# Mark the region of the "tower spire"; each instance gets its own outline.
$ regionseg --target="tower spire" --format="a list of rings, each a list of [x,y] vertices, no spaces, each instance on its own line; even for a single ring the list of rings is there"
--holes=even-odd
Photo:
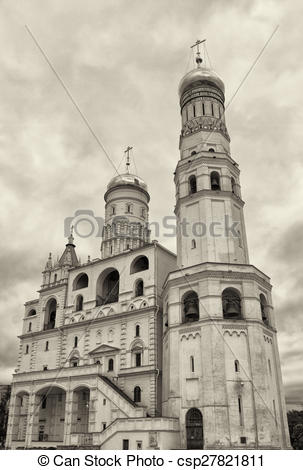
[[[200,55],[200,48],[199,46],[204,43],[205,43],[206,39],[200,40],[199,39],[191,46],[191,50],[192,49],[196,47],[197,48],[196,53],[196,61],[198,69],[200,67],[203,61]]]
[[[126,155],[126,172],[129,173],[130,159],[130,152],[133,148],[134,147],[127,146],[126,150],[124,152]]]

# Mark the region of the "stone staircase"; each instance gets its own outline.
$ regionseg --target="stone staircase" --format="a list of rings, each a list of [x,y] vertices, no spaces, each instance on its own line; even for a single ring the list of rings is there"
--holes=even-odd
[[[139,406],[124,392],[115,384],[107,377],[99,375],[97,389],[111,401],[126,417],[131,418],[131,417],[135,418],[142,417],[146,416],[145,408]]]

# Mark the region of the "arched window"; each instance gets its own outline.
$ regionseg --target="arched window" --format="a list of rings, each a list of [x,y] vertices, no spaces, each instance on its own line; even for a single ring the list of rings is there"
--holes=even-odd
[[[191,154],[191,156],[193,156],[197,154],[197,152],[196,151],[192,151]]]
[[[30,322],[28,326],[28,332],[31,332],[32,328],[32,323]]]
[[[76,335],[74,338],[74,347],[75,349],[78,345],[78,338]]]
[[[75,279],[73,285],[73,290],[76,290],[88,287],[88,284],[89,280],[87,274],[83,273],[80,273]]]
[[[36,310],[35,309],[31,309],[28,314],[27,316],[29,317],[32,316],[36,315]]]
[[[264,294],[260,294],[259,298],[260,300],[260,306],[262,318],[263,323],[268,326],[269,324],[269,322],[267,310],[267,302],[265,297]]]
[[[134,389],[134,401],[135,403],[140,402],[141,402],[141,388],[138,386],[137,385]]]
[[[140,326],[138,325],[136,325],[135,332],[135,336],[138,337],[140,336]]]
[[[76,301],[76,311],[82,311],[83,309],[83,297],[82,295],[78,295]]]
[[[214,171],[212,173],[211,171],[210,178],[211,186],[211,190],[219,190],[221,189],[220,184],[220,176],[218,172]]]
[[[149,269],[149,261],[147,257],[145,256],[139,256],[133,261],[131,265],[130,272],[131,274],[143,271]]]
[[[97,286],[96,305],[99,306],[107,304],[114,303],[119,301],[119,285],[120,277],[118,271],[110,268],[109,270],[105,270],[105,272],[100,274],[97,282]]]
[[[239,362],[240,361],[236,360],[234,361],[235,371],[235,372],[239,372]]]
[[[195,371],[194,360],[194,356],[190,356],[190,368],[191,372],[194,372]]]
[[[236,185],[235,180],[232,176],[231,179],[231,189],[233,194],[236,194]]]
[[[191,292],[186,293],[183,299],[183,322],[188,323],[186,322],[191,322],[199,320],[199,301],[197,293],[193,291],[189,291]]]
[[[144,286],[143,280],[139,280],[136,282],[135,293],[135,297],[138,297],[143,296]]]
[[[57,274],[55,274],[54,277],[54,281],[56,284],[57,280]]]
[[[191,175],[188,180],[189,190],[189,194],[193,194],[197,192],[197,190],[196,177],[193,175]]]
[[[109,372],[114,370],[114,361],[111,357],[108,361],[108,370]]]
[[[241,318],[241,299],[239,294],[237,290],[233,288],[226,288],[222,293],[222,299],[223,317],[226,319],[234,319]]]
[[[45,311],[45,315],[44,330],[53,329],[55,328],[57,303],[56,299],[52,298],[47,302]]]
[[[191,242],[191,248],[194,249],[196,248],[196,240],[193,239]]]
[[[215,152],[214,148],[210,148],[209,147],[208,152],[214,153]]]

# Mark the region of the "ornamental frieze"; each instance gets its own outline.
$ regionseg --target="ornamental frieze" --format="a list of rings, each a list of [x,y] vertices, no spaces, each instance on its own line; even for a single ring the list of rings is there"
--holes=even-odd
[[[186,136],[191,134],[202,130],[217,131],[222,133],[226,137],[229,142],[230,140],[225,124],[222,120],[214,117],[206,116],[200,116],[192,119],[186,122],[183,127],[181,132],[181,136]]]

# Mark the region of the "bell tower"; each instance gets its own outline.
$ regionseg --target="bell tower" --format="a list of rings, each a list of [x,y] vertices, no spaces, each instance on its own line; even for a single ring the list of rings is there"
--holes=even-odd
[[[182,448],[200,449],[265,448],[289,448],[289,438],[274,315],[272,304],[270,279],[249,262],[238,164],[231,155],[230,140],[225,121],[225,84],[211,68],[204,66],[199,48],[204,41],[196,41],[196,67],[182,78],[179,88],[179,95],[181,115],[180,156],[175,172],[177,232],[177,259],[179,270],[170,273],[166,280],[163,298],[163,396],[162,411],[164,416],[179,417]]]
[[[196,68],[184,76],[179,87],[179,92],[181,115],[180,158],[175,172],[176,200],[175,212],[178,222],[177,251],[179,268],[195,264],[197,260],[205,262],[248,263],[248,253],[243,210],[244,203],[241,197],[240,174],[238,165],[230,155],[230,140],[225,121],[225,88],[223,82],[213,70],[203,66],[199,48],[196,58]]]

